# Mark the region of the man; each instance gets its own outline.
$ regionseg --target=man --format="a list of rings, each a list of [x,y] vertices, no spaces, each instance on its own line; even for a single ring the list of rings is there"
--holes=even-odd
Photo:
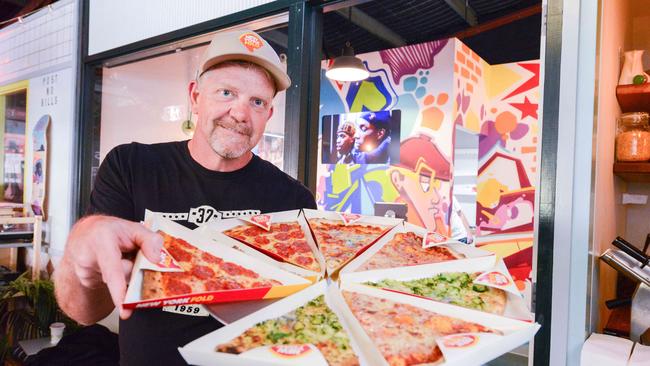
[[[342,123],[337,130],[336,148],[337,154],[337,159],[336,164],[347,164],[352,162],[352,156],[351,154],[354,143],[355,128],[353,123],[347,121]]]
[[[160,253],[163,239],[137,222],[143,219],[145,209],[159,212],[188,226],[194,226],[215,217],[315,207],[313,195],[301,184],[267,162],[252,154],[251,150],[261,138],[266,124],[273,112],[272,101],[277,92],[288,88],[290,82],[275,51],[256,33],[249,31],[219,32],[211,42],[201,62],[198,79],[188,83],[192,112],[197,114],[197,127],[192,140],[149,145],[135,143],[119,146],[110,152],[100,167],[91,196],[89,215],[74,225],[69,236],[64,256],[55,273],[55,284],[57,299],[62,309],[81,324],[92,324],[109,314],[115,307],[121,309],[134,256],[139,249],[152,261],[156,261]],[[120,351],[122,365],[164,365],[185,364],[176,348],[221,327],[220,323],[208,316],[189,316],[159,309],[120,311]]]
[[[358,164],[390,164],[389,149],[391,140],[390,133],[390,127],[388,119],[380,118],[380,113],[364,113],[356,120],[355,147],[353,158],[354,162]],[[382,115],[389,113],[382,113]]]

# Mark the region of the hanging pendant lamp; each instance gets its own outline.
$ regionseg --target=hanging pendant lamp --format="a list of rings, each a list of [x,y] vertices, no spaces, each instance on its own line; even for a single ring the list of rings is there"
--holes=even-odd
[[[349,42],[346,43],[341,56],[335,58],[332,65],[326,73],[326,75],[329,79],[333,80],[346,82],[363,80],[369,77],[369,73],[364,66],[362,60],[355,56],[354,51]]]

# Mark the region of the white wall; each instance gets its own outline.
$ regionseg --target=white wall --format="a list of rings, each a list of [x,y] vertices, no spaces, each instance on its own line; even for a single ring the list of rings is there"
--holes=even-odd
[[[76,73],[77,27],[77,2],[73,0],[62,0],[52,4],[51,10],[47,7],[25,18],[23,23],[14,23],[0,31],[0,86],[23,80],[29,80],[27,112],[27,143],[31,145],[31,130],[42,115],[47,113],[51,116],[49,153],[47,170],[48,188],[46,195],[46,206],[48,210],[48,220],[45,224],[45,240],[50,243],[50,253],[56,256],[62,252],[69,229],[72,224],[70,215],[72,202],[72,184],[74,120]],[[29,177],[25,190],[25,197],[31,197],[31,154],[27,147],[25,175]],[[56,96],[56,103],[52,102]]]
[[[236,1],[222,0],[194,0],[190,1],[172,0],[89,0],[89,55],[91,55],[193,25],[271,2],[271,0],[240,0]]]

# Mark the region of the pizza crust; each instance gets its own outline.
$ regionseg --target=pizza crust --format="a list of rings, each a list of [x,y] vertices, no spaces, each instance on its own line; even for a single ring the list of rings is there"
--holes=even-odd
[[[162,285],[162,273],[157,271],[147,270],[143,270],[142,291],[142,299],[145,300],[154,299],[164,297],[164,293]]]

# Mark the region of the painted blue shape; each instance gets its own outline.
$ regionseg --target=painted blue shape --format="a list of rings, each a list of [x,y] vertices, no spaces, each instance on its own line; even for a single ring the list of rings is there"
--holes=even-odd
[[[404,79],[403,86],[404,90],[408,92],[411,92],[415,90],[417,86],[417,82],[418,82],[417,78],[413,76]]]
[[[419,78],[421,79],[419,80],[421,84],[426,84],[428,82],[428,78],[426,77],[421,77],[423,78]]]
[[[418,87],[415,92],[415,96],[419,99],[421,99],[426,94],[426,90],[425,88],[421,86],[422,87]]]
[[[320,106],[319,113],[320,117],[319,120],[322,120],[322,116],[339,114],[347,112],[346,106],[341,100],[341,98],[330,80],[325,75],[325,70],[321,68],[320,85]],[[319,123],[319,135],[322,134],[321,123]]]
[[[370,111],[374,112],[380,110],[386,110],[393,102],[393,97],[384,83],[381,76],[371,76],[362,82],[368,83],[372,83],[383,96],[385,97],[386,103],[377,110],[372,110],[368,109],[365,105],[362,105],[361,112],[366,112]],[[356,98],[360,88],[361,83],[350,84],[346,98],[346,102],[348,106],[348,110],[352,106]]]

